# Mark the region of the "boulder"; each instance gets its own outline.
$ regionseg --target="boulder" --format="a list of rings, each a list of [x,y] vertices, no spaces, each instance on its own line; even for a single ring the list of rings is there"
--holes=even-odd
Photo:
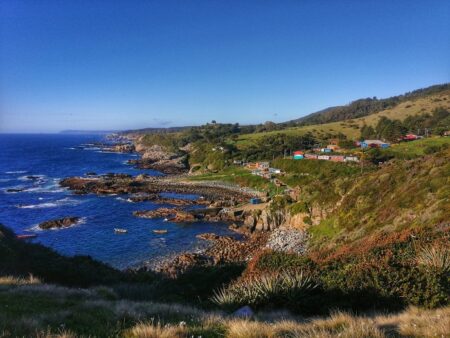
[[[62,228],[69,227],[77,223],[80,219],[79,217],[65,217],[63,218],[46,221],[39,224],[39,228],[43,229]]]
[[[248,306],[244,306],[234,312],[233,315],[233,316],[243,318],[249,318],[254,316],[254,313],[252,309]]]

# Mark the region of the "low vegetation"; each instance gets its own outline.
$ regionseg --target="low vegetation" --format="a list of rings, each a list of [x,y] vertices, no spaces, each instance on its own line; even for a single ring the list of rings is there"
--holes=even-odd
[[[310,277],[306,275],[301,271],[279,271],[272,273],[255,275],[251,278],[244,279],[233,283],[224,288],[217,290],[211,300],[218,305],[227,308],[238,307],[246,305],[257,306],[261,304],[272,304],[272,306],[289,306],[289,302],[298,300],[302,295],[315,288],[317,285],[313,283]]]

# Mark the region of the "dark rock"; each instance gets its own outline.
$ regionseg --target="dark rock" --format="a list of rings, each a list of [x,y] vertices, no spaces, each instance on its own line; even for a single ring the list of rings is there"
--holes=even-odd
[[[14,193],[21,192],[25,190],[24,188],[9,188],[11,189],[7,189],[6,192],[10,192]]]
[[[39,224],[39,228],[43,229],[62,228],[69,227],[77,223],[80,219],[79,217],[64,217],[64,218],[47,221],[43,222]]]

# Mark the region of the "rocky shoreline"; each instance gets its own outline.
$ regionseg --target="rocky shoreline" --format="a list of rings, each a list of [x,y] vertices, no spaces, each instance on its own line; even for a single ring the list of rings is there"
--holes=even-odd
[[[261,248],[265,246],[269,237],[269,233],[244,234],[242,239],[238,239],[228,236],[220,236],[213,233],[206,233],[196,236],[200,239],[210,242],[205,249],[194,252],[186,252],[167,257],[157,261],[152,261],[144,262],[143,266],[136,268],[137,271],[151,271],[160,273],[169,278],[175,278],[189,270],[196,267],[205,267],[233,263],[244,263],[251,259]]]
[[[170,175],[165,177],[150,176],[145,174],[134,176],[128,174],[112,173],[101,175],[89,173],[81,177],[69,177],[61,180],[60,185],[69,189],[75,194],[127,195],[127,201],[135,203],[150,201],[164,206],[153,210],[138,210],[133,212],[134,217],[149,218],[162,218],[175,223],[183,223],[200,221],[215,222],[224,222],[230,224],[230,229],[240,233],[243,238],[239,239],[228,236],[219,236],[213,233],[199,234],[198,238],[208,242],[205,249],[195,252],[186,252],[154,262],[146,262],[136,269],[152,270],[170,277],[175,277],[195,266],[209,266],[228,263],[244,263],[258,251],[264,248],[286,251],[291,250],[294,242],[304,248],[305,237],[302,231],[291,235],[288,229],[271,233],[289,218],[280,211],[273,212],[265,205],[258,209],[239,207],[247,204],[250,198],[258,194],[250,189],[210,182],[194,182],[184,181],[174,174],[186,173],[187,169],[182,158],[166,152],[159,146],[143,147],[141,143],[135,141],[133,145],[121,136],[120,143],[106,146],[107,151],[128,152],[139,152],[142,158],[128,161],[140,169],[155,169]],[[185,199],[163,196],[164,193],[186,194],[200,196],[195,199]]]

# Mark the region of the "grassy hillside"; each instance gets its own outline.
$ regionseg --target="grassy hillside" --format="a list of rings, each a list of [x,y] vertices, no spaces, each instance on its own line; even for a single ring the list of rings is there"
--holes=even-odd
[[[450,89],[445,91],[431,95],[407,100],[391,108],[380,111],[364,117],[352,119],[344,121],[287,128],[286,129],[260,133],[256,133],[240,135],[237,141],[238,148],[246,148],[254,144],[260,139],[267,136],[283,133],[290,135],[304,135],[310,133],[320,138],[332,138],[341,133],[351,139],[358,139],[360,135],[360,130],[363,125],[375,126],[380,118],[384,116],[390,119],[397,119],[402,121],[407,117],[426,113],[430,113],[435,109],[441,107],[450,110]]]
[[[345,106],[330,107],[290,122],[295,122],[305,124],[320,124],[340,121],[358,118],[370,115],[399,105],[404,102],[414,100],[448,91],[450,88],[450,84],[444,84],[440,85],[436,85],[406,93],[405,94],[384,99],[379,99],[375,97],[356,100]]]

